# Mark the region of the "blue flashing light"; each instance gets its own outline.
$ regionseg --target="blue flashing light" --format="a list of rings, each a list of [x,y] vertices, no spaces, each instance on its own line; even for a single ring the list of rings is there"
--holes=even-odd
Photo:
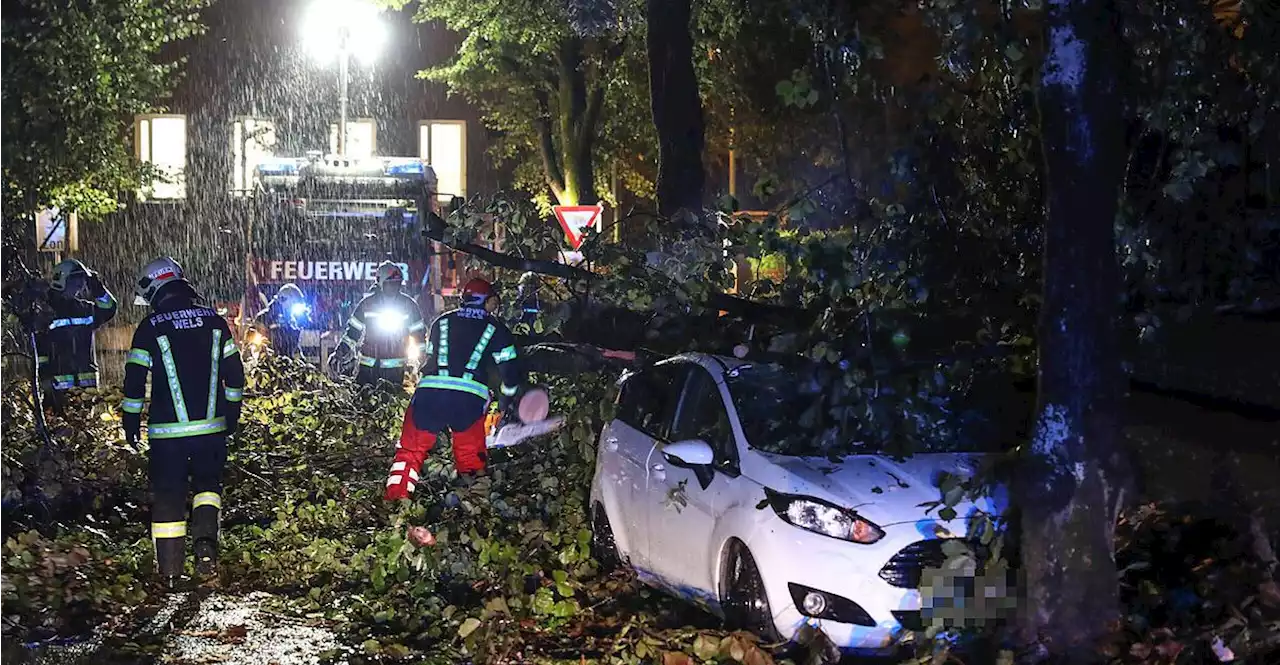
[[[309,306],[303,302],[292,303],[290,310],[290,314],[294,317],[300,317],[309,312]]]
[[[425,174],[425,168],[423,163],[419,160],[411,160],[403,162],[387,164],[385,172],[387,176],[421,175]]]

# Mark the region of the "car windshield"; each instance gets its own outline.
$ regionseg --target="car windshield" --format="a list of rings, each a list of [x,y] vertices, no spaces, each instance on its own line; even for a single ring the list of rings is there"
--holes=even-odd
[[[856,420],[842,424],[831,421],[828,415],[832,408],[823,385],[818,380],[811,366],[793,367],[770,363],[754,364],[737,366],[725,374],[725,378],[749,447],[766,452],[791,456],[825,456],[866,453],[906,454],[907,450],[889,450],[894,444],[872,444]],[[970,437],[947,435],[916,444],[913,452],[986,452],[981,436],[976,443],[964,441]]]

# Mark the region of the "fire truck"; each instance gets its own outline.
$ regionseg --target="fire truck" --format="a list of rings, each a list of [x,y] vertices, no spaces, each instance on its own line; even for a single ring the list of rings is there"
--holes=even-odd
[[[354,306],[375,286],[376,267],[386,259],[399,264],[406,274],[405,291],[417,300],[424,316],[430,320],[442,305],[441,296],[450,292],[456,279],[447,269],[452,263],[422,239],[423,215],[439,212],[434,171],[423,159],[382,156],[358,160],[312,153],[302,158],[271,158],[256,166],[254,200],[249,226],[246,289],[239,319],[243,326],[254,325],[253,319],[285,284],[295,284],[303,292],[305,316],[300,318],[303,357],[320,364],[338,343]],[[262,343],[262,336],[248,333],[249,343]]]

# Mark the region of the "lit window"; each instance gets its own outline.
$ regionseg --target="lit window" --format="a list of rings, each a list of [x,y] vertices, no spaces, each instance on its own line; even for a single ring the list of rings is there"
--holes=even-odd
[[[252,189],[253,185],[255,168],[267,158],[273,156],[276,143],[276,132],[274,122],[265,119],[246,117],[234,120],[232,132],[232,149],[233,157],[232,192],[238,195],[244,195]]]
[[[466,122],[458,120],[437,120],[419,122],[419,157],[428,161],[435,173],[438,181],[437,185],[438,199],[445,204],[454,196],[466,197]]]
[[[372,157],[376,152],[376,127],[373,119],[366,118],[362,119],[347,119],[347,129],[345,157],[356,159],[366,159]],[[338,152],[338,140],[339,128],[338,123],[332,123],[330,127],[330,153],[336,155]]]
[[[135,118],[135,137],[136,157],[142,162],[152,164],[157,176],[141,190],[140,196],[145,199],[185,199],[186,137],[186,117],[181,115],[142,115]]]

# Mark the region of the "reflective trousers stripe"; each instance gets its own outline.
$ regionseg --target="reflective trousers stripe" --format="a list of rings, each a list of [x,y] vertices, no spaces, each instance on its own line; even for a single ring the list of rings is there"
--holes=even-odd
[[[152,537],[156,539],[171,538],[181,538],[186,536],[186,521],[179,521],[177,522],[151,522],[151,531]]]
[[[122,410],[127,413],[141,413],[144,406],[144,400],[140,398],[139,399],[125,398],[121,403]]]
[[[207,491],[198,493],[194,496],[192,505],[193,509],[205,506],[212,506],[221,510],[222,505],[221,498],[219,494],[215,492]]]

